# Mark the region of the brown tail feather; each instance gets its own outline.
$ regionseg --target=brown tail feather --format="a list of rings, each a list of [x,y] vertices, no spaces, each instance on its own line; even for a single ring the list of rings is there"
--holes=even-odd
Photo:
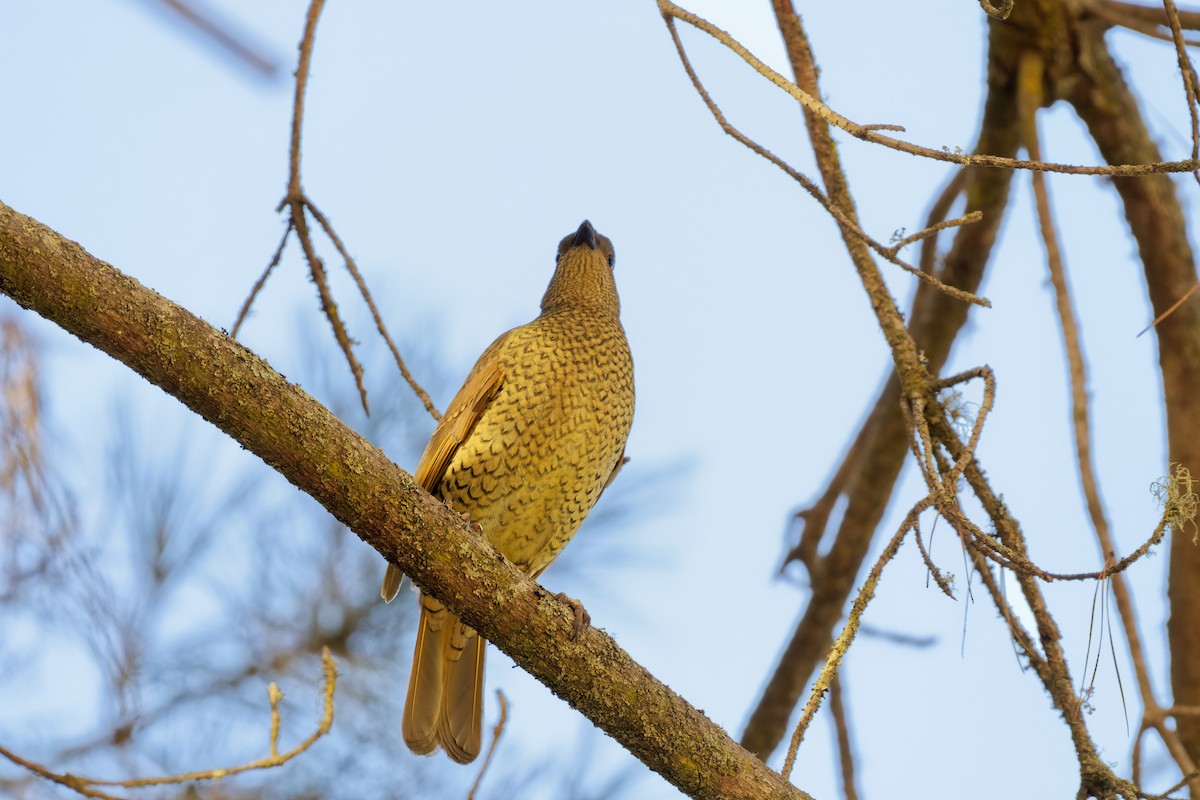
[[[415,754],[426,755],[436,749],[438,742],[438,721],[441,703],[443,676],[442,629],[458,622],[440,603],[422,593],[420,619],[402,721],[402,734],[407,745]]]
[[[486,642],[432,597],[421,594],[421,612],[402,723],[403,739],[413,752],[420,755],[431,754],[440,744],[454,761],[465,764],[474,760],[482,748],[482,688]]]
[[[482,733],[482,690],[486,642],[472,630],[451,616],[453,623],[444,626],[442,632],[444,662],[443,662],[441,714],[438,721],[438,740],[451,758],[458,763],[467,764],[477,757],[481,749]]]
[[[387,566],[381,589],[381,597],[386,603],[390,603],[395,597],[399,591],[404,577],[403,573],[394,565],[389,563]]]

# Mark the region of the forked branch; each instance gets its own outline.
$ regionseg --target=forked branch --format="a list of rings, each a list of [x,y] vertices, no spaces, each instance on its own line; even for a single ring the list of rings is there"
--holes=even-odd
[[[325,0],[312,0],[307,14],[305,30],[299,45],[299,61],[296,74],[289,156],[289,180],[287,192],[276,211],[288,210],[288,217],[285,231],[271,259],[244,302],[232,328],[232,335],[236,337],[258,294],[282,257],[289,235],[295,231],[319,297],[322,311],[330,323],[336,340],[352,372],[364,411],[369,411],[362,367],[353,351],[353,342],[342,320],[328,283],[326,268],[313,242],[308,221],[310,214],[341,256],[344,266],[353,278],[372,315],[378,331],[387,344],[402,375],[434,419],[440,419],[440,414],[429,396],[410,372],[391,336],[355,261],[327,218],[303,190],[301,179],[301,137],[303,128],[304,106],[317,25]]]

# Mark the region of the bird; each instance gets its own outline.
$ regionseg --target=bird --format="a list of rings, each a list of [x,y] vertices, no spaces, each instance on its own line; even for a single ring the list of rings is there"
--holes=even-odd
[[[620,305],[614,277],[615,256],[611,241],[585,220],[558,245],[555,269],[535,320],[503,333],[482,353],[436,427],[420,459],[414,477],[423,488],[469,518],[491,544],[529,576],[537,579],[574,535],[595,503],[626,463],[625,446],[632,423],[635,401],[632,356],[619,316]],[[420,618],[402,721],[402,735],[408,747],[419,756],[433,753],[440,746],[456,763],[469,764],[481,750],[483,677],[486,641],[435,598],[420,592]],[[395,598],[403,577],[398,566],[388,563],[381,594],[386,602]],[[576,636],[587,617],[581,606],[573,602],[577,615]]]

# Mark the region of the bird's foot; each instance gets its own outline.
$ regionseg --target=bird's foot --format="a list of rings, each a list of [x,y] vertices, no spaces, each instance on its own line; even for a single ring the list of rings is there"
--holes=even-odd
[[[573,640],[577,639],[584,627],[590,624],[590,615],[579,601],[561,592],[556,595],[558,599],[571,606],[574,613],[574,626],[571,637]]]
[[[462,515],[465,519],[467,529],[481,535],[483,534],[482,525],[472,519],[469,512],[462,512]],[[448,503],[446,507],[451,508]]]

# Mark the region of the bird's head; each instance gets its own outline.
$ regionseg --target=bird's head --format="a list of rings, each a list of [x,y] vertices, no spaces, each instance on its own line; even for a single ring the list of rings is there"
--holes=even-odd
[[[556,269],[541,303],[543,314],[574,307],[590,307],[608,311],[615,316],[619,315],[619,302],[613,274],[615,259],[613,246],[610,240],[596,231],[589,221],[584,220],[577,230],[563,238],[558,247]]]

